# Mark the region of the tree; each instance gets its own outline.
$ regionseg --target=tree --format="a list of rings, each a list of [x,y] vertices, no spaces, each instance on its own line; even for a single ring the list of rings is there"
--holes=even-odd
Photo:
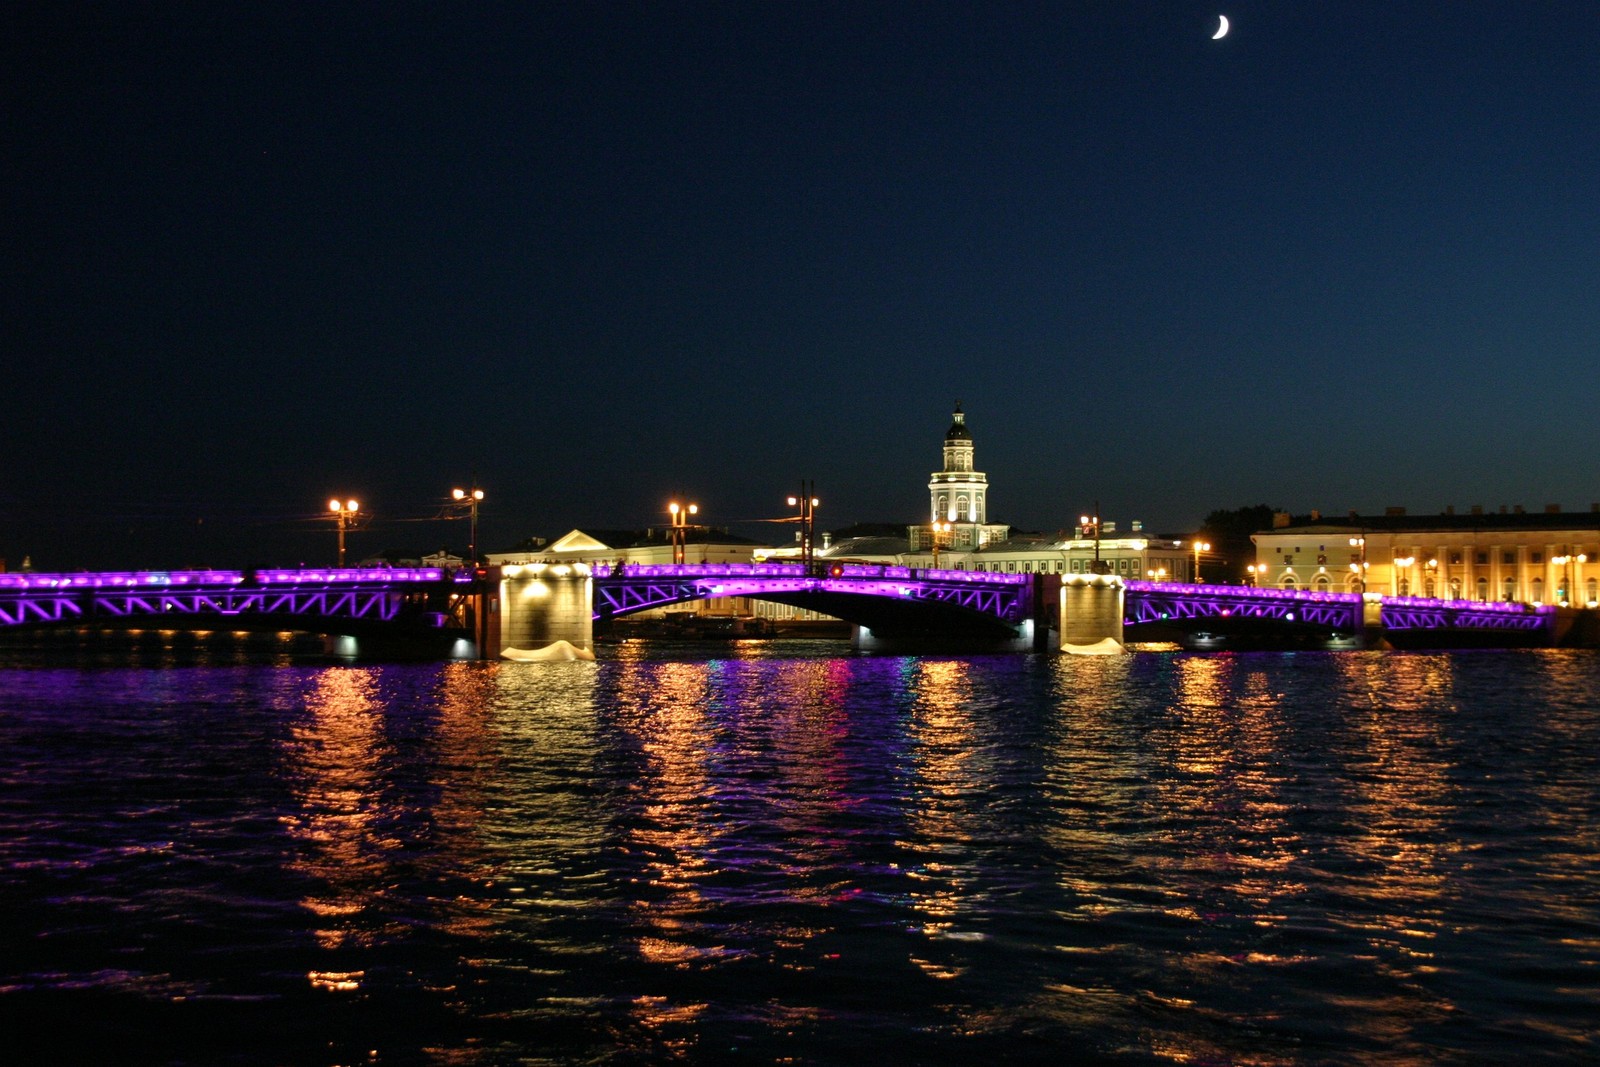
[[[1259,505],[1231,510],[1217,510],[1208,514],[1197,537],[1210,543],[1212,547],[1202,572],[1208,581],[1232,584],[1243,584],[1247,575],[1246,566],[1255,561],[1255,547],[1250,537],[1253,533],[1271,528],[1274,515],[1280,510],[1260,503]]]

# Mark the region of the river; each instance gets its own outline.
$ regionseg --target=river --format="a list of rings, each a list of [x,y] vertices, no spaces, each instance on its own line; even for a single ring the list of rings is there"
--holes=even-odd
[[[210,1064],[960,1064],[985,1063],[1239,1064],[1593,1062],[1600,1053],[1600,662],[1595,652],[1147,654],[1112,657],[865,658],[831,642],[756,641],[718,646],[614,645],[597,662],[334,665],[259,651],[0,667],[0,1029],[14,1062]]]

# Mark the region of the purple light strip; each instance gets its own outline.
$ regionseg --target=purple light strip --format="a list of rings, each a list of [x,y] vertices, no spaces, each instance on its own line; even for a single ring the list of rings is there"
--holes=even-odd
[[[132,587],[224,587],[242,585],[247,577],[242,571],[199,570],[187,571],[41,573],[37,572],[0,574],[0,588],[17,589],[127,588]],[[441,581],[446,573],[439,568],[332,568],[328,569],[283,569],[257,571],[256,578],[261,584],[304,583],[333,584],[372,582],[403,584]],[[455,575],[458,582],[466,574],[466,581],[472,581],[471,573],[462,572]]]
[[[804,564],[784,563],[757,564],[626,564],[622,576],[626,578],[701,578],[724,577],[776,578],[806,578],[807,574]],[[874,579],[909,581],[933,581],[972,584],[1022,585],[1031,581],[1033,575],[1023,574],[969,571],[933,570],[890,565],[842,564],[839,581]],[[599,569],[595,576],[599,578],[613,577],[607,570]]]

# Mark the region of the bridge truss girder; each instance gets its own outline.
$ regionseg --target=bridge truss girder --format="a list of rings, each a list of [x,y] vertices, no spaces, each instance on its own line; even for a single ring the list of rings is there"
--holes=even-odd
[[[595,618],[616,617],[692,601],[732,597],[767,600],[814,610],[871,628],[924,629],[946,625],[1015,635],[1028,614],[1028,586],[1018,583],[969,583],[911,578],[854,577],[847,573],[833,576],[779,575],[772,576],[714,575],[704,577],[646,574],[597,576],[594,581]]]

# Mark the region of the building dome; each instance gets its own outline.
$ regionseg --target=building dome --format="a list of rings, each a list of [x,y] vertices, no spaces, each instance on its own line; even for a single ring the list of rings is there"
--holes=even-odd
[[[971,440],[971,435],[965,424],[965,417],[958,401],[953,416],[953,421],[946,435],[946,441],[955,440]]]

